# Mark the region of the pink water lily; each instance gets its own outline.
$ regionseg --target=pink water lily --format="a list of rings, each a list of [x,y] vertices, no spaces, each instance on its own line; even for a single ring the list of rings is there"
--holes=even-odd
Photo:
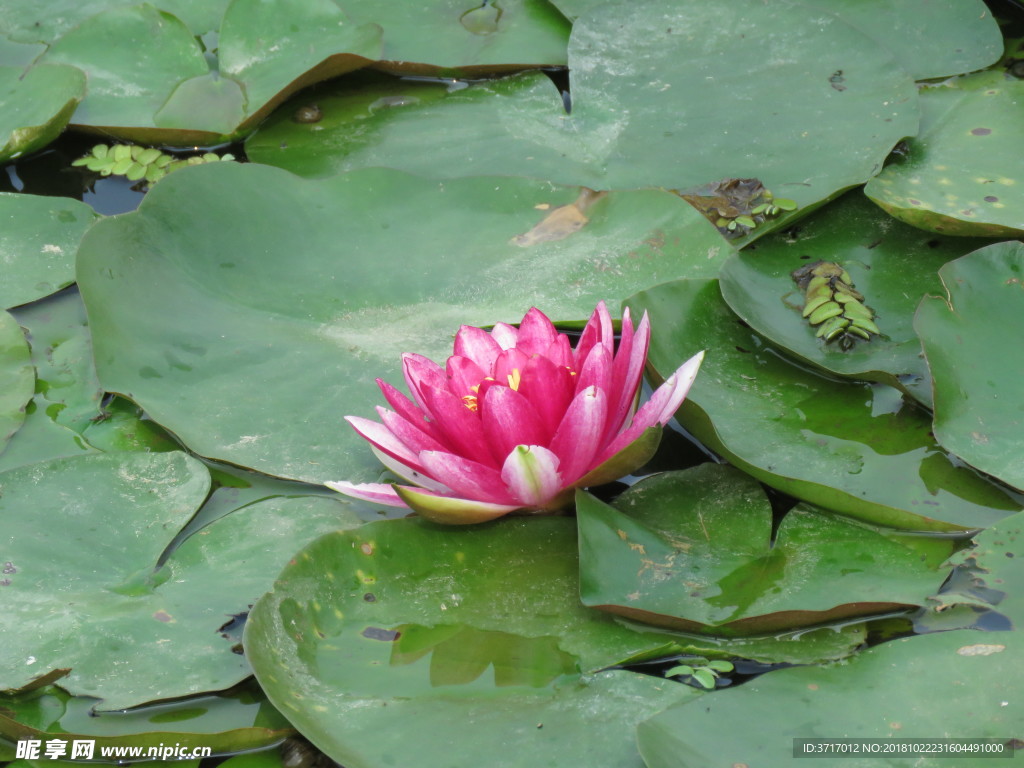
[[[329,482],[325,485],[346,495],[386,505],[408,507],[435,523],[464,524],[482,522],[516,511],[543,512],[561,509],[572,501],[574,488],[602,484],[622,477],[649,460],[660,441],[662,430],[684,399],[699,369],[703,351],[686,362],[637,410],[638,394],[648,350],[650,329],[646,312],[635,330],[627,308],[624,313],[617,353],[611,318],[603,302],[598,305],[575,348],[539,309],[530,309],[518,328],[499,322],[490,332],[471,326],[460,327],[445,368],[418,354],[403,355],[404,372],[412,400],[384,381],[376,380],[392,410],[377,407],[381,423],[355,416],[345,417],[389,469],[414,485]]]

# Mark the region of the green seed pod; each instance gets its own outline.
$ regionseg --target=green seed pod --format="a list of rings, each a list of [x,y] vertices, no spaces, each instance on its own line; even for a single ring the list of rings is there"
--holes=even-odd
[[[829,301],[819,307],[809,315],[808,320],[812,325],[819,325],[828,319],[843,314],[843,309],[839,304],[833,301]]]

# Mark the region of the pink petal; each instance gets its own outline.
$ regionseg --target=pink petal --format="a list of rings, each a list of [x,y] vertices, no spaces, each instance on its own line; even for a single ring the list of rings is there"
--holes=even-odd
[[[531,308],[524,317],[520,325],[516,348],[528,356],[544,354],[557,337],[557,332],[549,318],[536,308]]]
[[[552,435],[545,429],[537,412],[527,399],[517,391],[506,387],[494,386],[489,389],[480,404],[480,416],[485,436],[489,444],[491,454],[499,467],[518,444],[546,445]]]
[[[502,350],[510,349],[515,347],[518,335],[517,329],[503,322],[499,322],[494,325],[491,332],[492,337]]]
[[[497,470],[476,461],[447,453],[426,451],[420,454],[419,459],[431,477],[451,489],[452,495],[461,498],[499,504],[515,504],[516,500],[511,495]]]
[[[404,480],[418,486],[442,493],[451,493],[450,488],[430,478],[421,469],[415,469],[384,453],[371,445],[371,450],[381,463],[393,473]],[[418,460],[415,465],[419,467]]]
[[[614,336],[614,331],[611,320],[604,302],[599,302],[587,324],[575,349],[575,370],[580,371],[592,348],[596,345],[600,344],[608,347],[608,351],[613,352]]]
[[[454,355],[470,359],[483,370],[489,373],[492,368],[494,360],[502,348],[490,333],[479,328],[471,326],[462,326],[456,335],[454,346]]]
[[[532,357],[521,372],[519,392],[530,401],[544,426],[547,438],[539,444],[547,445],[562,419],[575,391],[575,378],[567,368],[559,365],[544,357]]]
[[[384,425],[358,416],[346,416],[345,418],[357,432],[361,436],[384,453],[415,469],[419,468],[418,452],[414,452],[408,447]]]
[[[402,357],[403,361],[403,370],[407,384],[417,404],[426,411],[428,416],[436,416],[431,411],[423,396],[423,389],[427,387],[446,388],[448,381],[445,371],[435,362],[421,355],[406,352]]]
[[[417,425],[411,424],[399,414],[381,407],[377,407],[377,411],[385,427],[415,455],[424,450],[446,450],[447,447],[425,432],[420,429]]]
[[[446,361],[446,372],[449,380],[448,389],[460,398],[469,396],[475,398],[479,395],[476,390],[480,383],[489,373],[491,366],[486,367],[487,373],[476,363],[467,357],[453,355]]]
[[[324,485],[344,495],[378,504],[397,507],[406,507],[407,505],[396,492],[393,486],[386,484],[354,484],[344,481],[328,481]]]
[[[515,371],[518,371],[520,376],[528,361],[529,357],[517,348],[513,349],[505,350],[496,358],[492,376],[498,383],[509,387],[509,376],[516,377]]]
[[[427,414],[417,406],[405,395],[388,383],[379,378],[375,380],[389,405],[409,423],[426,434],[436,438],[437,433],[433,425],[428,419]]]
[[[704,355],[703,351],[686,362],[663,383],[641,407],[634,416],[632,424],[622,432],[602,451],[599,461],[604,461],[623,449],[637,439],[645,429],[654,425],[664,426],[672,417],[685,398],[696,376]]]
[[[396,486],[396,490],[404,502],[426,520],[436,523],[454,525],[474,524],[488,521],[517,510],[518,506],[487,503],[475,500],[452,497],[423,490]]]
[[[620,345],[616,353],[613,371],[612,398],[606,431],[603,438],[604,443],[611,440],[622,428],[629,416],[633,412],[641,382],[649,345],[650,327],[648,316],[645,312],[635,332],[627,334],[627,329],[632,330],[628,307],[624,313]]]
[[[582,475],[590,469],[600,445],[600,438],[604,428],[607,411],[607,401],[605,393],[592,387],[577,394],[570,405],[559,427],[550,444],[550,448],[559,458],[563,486],[570,486]]]
[[[562,489],[561,478],[558,471],[559,459],[553,452],[539,445],[518,445],[510,452],[502,468],[501,477],[512,493],[522,504],[532,507],[543,507],[553,499]]]
[[[460,398],[451,393],[447,388],[424,387],[422,392],[427,408],[434,416],[434,423],[441,437],[441,442],[450,448],[452,452],[464,456],[472,456],[483,462],[499,466],[491,457],[479,416]]]
[[[592,349],[576,379],[576,393],[581,392],[590,387],[595,387],[607,396],[611,390],[613,371],[613,359],[611,351],[601,343]]]
[[[570,370],[574,370],[574,358],[572,348],[568,337],[564,334],[559,334],[555,340],[542,355],[547,358],[556,365]]]

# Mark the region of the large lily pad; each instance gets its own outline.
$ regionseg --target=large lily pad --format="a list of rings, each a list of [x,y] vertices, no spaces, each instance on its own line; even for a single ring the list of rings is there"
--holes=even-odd
[[[175,744],[188,751],[197,747],[210,747],[215,755],[271,746],[294,732],[287,721],[253,685],[218,696],[195,697],[124,712],[98,713],[92,710],[96,700],[83,697],[71,697],[58,688],[48,687],[16,696],[0,697],[0,736],[14,742],[24,739],[62,739],[68,742],[85,739],[95,741],[96,757],[103,747],[157,747]]]
[[[503,0],[496,2],[477,0],[433,0],[429,2],[395,2],[387,4],[349,4],[351,13],[361,21],[378,23],[383,29],[383,49],[374,67],[404,74],[444,76],[476,76],[543,66],[565,66],[567,59],[566,49],[570,28],[568,21],[545,0]]]
[[[1008,673],[1024,662],[1024,647],[1016,634],[954,631],[907,638],[870,648],[842,666],[793,668],[770,673],[740,687],[700,699],[700,705],[677,705],[638,726],[638,742],[648,768],[676,768],[680,765],[740,765],[793,766],[797,740],[850,738],[855,739],[998,739],[1001,743],[1024,736],[1020,716],[1013,707],[1017,689],[1016,676]],[[853,768],[876,766],[941,768],[950,765],[989,765],[994,761],[966,756],[936,756],[862,755],[841,757],[837,762]]]
[[[208,73],[209,68],[198,43],[189,30],[179,19],[148,4],[125,7],[115,7],[90,17],[52,43],[41,61],[70,64],[86,72],[88,79],[88,96],[75,112],[74,125],[113,131],[118,128],[134,129],[121,133],[140,139],[155,137],[153,116],[180,81]],[[216,136],[201,123],[203,115],[196,115],[197,122],[191,128]]]
[[[633,730],[640,710],[654,711],[698,694],[692,689],[624,671],[579,675],[663,642],[663,635],[638,633],[579,605],[575,525],[567,518],[519,519],[457,530],[410,519],[372,523],[357,530],[324,536],[294,558],[270,592],[254,607],[245,630],[245,649],[268,696],[312,742],[344,765],[361,768],[393,762],[425,765],[522,765],[530,756],[571,766],[611,762],[617,765],[636,763]],[[503,757],[493,752],[496,743],[516,743],[516,751]],[[381,738],[384,733],[399,733],[400,739]]]
[[[1024,357],[1013,340],[1024,338],[1024,247],[1019,241],[991,245],[947,264],[939,273],[947,295],[923,299],[915,323],[935,382],[935,434],[940,443],[968,463],[1024,491],[1024,413],[1021,408],[1021,388],[1024,377]]]
[[[917,80],[946,77],[982,69],[998,61],[1002,54],[1002,38],[998,24],[983,0],[959,0],[955,3],[938,5],[926,0],[803,0],[804,4],[835,15],[862,31],[892,52],[900,64]]]
[[[243,658],[232,652],[232,640],[218,632],[233,616],[242,612],[271,584],[270,575],[296,548],[322,532],[353,523],[344,504],[324,498],[272,499],[230,514],[185,541],[158,570],[161,553],[203,500],[209,487],[209,474],[199,462],[180,453],[120,453],[78,457],[18,468],[1,474],[0,512],[9,541],[3,559],[12,564],[2,588],[14,610],[4,613],[3,688],[20,688],[54,670],[71,670],[59,683],[70,692],[104,699],[99,708],[118,709],[151,701],[230,687],[251,673]],[[61,537],[40,536],[40,525],[61,532]],[[181,667],[181,658],[189,658],[188,669]]]
[[[969,75],[921,90],[922,122],[920,135],[908,140],[908,152],[903,160],[890,165],[866,186],[866,194],[886,211],[905,222],[930,231],[954,235],[1018,237],[1024,230],[1024,162],[1016,150],[1024,140],[1024,123],[1021,119],[1021,104],[1024,99],[1024,82],[998,70]]]
[[[528,176],[607,189],[647,187],[688,188],[726,177],[758,177],[777,195],[795,199],[802,207],[868,179],[897,140],[917,129],[916,95],[911,78],[895,65],[890,54],[867,36],[829,15],[813,14],[798,4],[742,1],[725,14],[717,6],[696,0],[649,0],[607,4],[574,24],[569,47],[573,108],[566,116],[558,92],[535,76],[519,77],[505,84],[485,84],[397,109],[374,109],[368,119],[364,103],[341,103],[339,117],[325,111],[326,123],[312,127],[278,120],[247,145],[252,159],[324,175],[338,169],[383,165],[434,177],[493,174]],[[737,118],[736,104],[757,120]],[[838,71],[845,72],[841,90],[832,79]],[[340,146],[346,149],[344,159],[330,156]],[[385,89],[377,98],[396,96]]]
[[[11,437],[24,423],[26,404],[32,399],[35,381],[35,375],[31,362],[30,352],[21,328],[13,316],[6,312],[0,310],[0,454]]]
[[[269,3],[259,0],[233,0],[228,7],[220,28],[218,52],[221,73],[242,84],[246,100],[246,119],[240,129],[244,131],[253,127],[291,93],[313,83],[334,77],[364,66],[379,57],[381,49],[381,28],[374,24],[355,25],[332,0],[279,0]]]
[[[370,170],[313,182],[264,166],[221,163],[182,170],[159,182],[136,213],[101,221],[86,235],[79,253],[79,280],[93,332],[97,367],[104,388],[129,396],[197,453],[273,474],[308,481],[374,478],[379,470],[365,444],[342,419],[347,414],[369,414],[381,399],[373,378],[400,379],[400,353],[411,351],[442,359],[451,352],[451,335],[460,325],[518,321],[532,304],[559,321],[588,317],[598,299],[617,300],[628,292],[669,276],[715,273],[728,250],[712,226],[677,196],[654,190],[596,196],[526,180],[468,179],[439,184],[392,171]],[[568,228],[541,224],[559,204],[571,205],[578,203]]]
[[[783,234],[772,234],[728,260],[720,273],[721,291],[731,309],[760,334],[798,358],[839,376],[884,382],[900,388],[930,408],[931,404],[931,381],[912,322],[922,295],[940,290],[938,271],[945,262],[990,242],[973,238],[952,238],[930,235],[894,221],[857,192],[851,192]],[[882,335],[858,342],[849,350],[815,337],[817,330],[801,316],[804,300],[790,273],[815,260],[833,261],[847,270],[867,305],[874,310]]]
[[[626,300],[635,312],[650,311],[653,332],[649,364],[665,376],[696,351],[708,349],[701,371],[677,417],[701,441],[765,483],[819,506],[880,525],[925,530],[985,527],[1021,508],[1018,500],[946,454],[930,436],[930,418],[918,408],[903,401],[897,391],[884,385],[845,384],[819,377],[785,361],[731,313],[720,296],[717,281],[682,280],[653,288]]]
[[[677,629],[730,634],[767,633],[890,611],[921,604],[940,578],[918,553],[867,528],[799,505],[787,514],[773,537],[771,505],[756,480],[733,468],[706,463],[687,471],[658,474],[631,487],[610,506],[581,491],[576,496],[580,536],[581,598],[584,604],[637,620]]]
[[[74,256],[81,238],[85,231],[97,218],[88,205],[68,198],[39,197],[31,195],[0,193],[0,224],[3,234],[0,238],[0,261],[3,265],[0,287],[0,308],[8,308],[36,300],[74,282]]]
[[[75,67],[59,65],[36,65],[25,71],[19,66],[0,66],[0,162],[30,153],[52,142],[65,127],[85,93],[85,75]]]

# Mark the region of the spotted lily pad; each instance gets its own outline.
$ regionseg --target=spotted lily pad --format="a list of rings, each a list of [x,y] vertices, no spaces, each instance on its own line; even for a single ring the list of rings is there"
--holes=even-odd
[[[828,372],[845,377],[884,382],[900,388],[925,405],[931,407],[931,380],[912,321],[922,295],[942,290],[937,271],[945,262],[990,242],[974,238],[951,238],[927,234],[894,221],[857,192],[852,192],[783,233],[770,235],[727,260],[720,274],[721,290],[731,309],[751,327],[790,354]],[[816,329],[802,317],[803,297],[792,277],[792,271],[818,260],[834,261],[848,271],[865,302],[874,312],[881,335],[855,342],[850,350],[816,337]]]
[[[792,765],[805,739],[825,739],[994,739],[998,745],[1022,736],[1021,719],[1013,707],[1017,689],[1015,675],[1007,673],[1024,662],[1024,646],[1016,633],[952,631],[895,640],[864,651],[842,666],[793,668],[769,673],[734,689],[670,708],[638,726],[638,744],[648,768],[676,768],[681,764]],[[844,757],[827,761],[845,765],[921,766],[939,768],[952,764],[987,765],[995,761],[966,756],[933,755]]]
[[[73,66],[53,65],[36,65],[26,71],[20,66],[0,66],[0,162],[30,153],[50,143],[62,132],[85,93],[85,75]]]
[[[939,273],[947,296],[924,298],[915,321],[934,380],[935,392],[935,434],[940,443],[965,461],[1019,489],[1024,490],[1024,416],[1020,403],[1021,384],[1024,379],[1024,357],[1014,340],[1024,337],[1024,246],[1017,241],[991,245],[946,264]]]
[[[658,286],[626,300],[634,312],[649,311],[654,329],[649,362],[656,372],[666,375],[696,351],[707,349],[701,372],[676,418],[708,446],[763,482],[816,505],[879,525],[918,530],[943,530],[985,527],[1020,509],[1020,501],[946,453],[932,438],[930,417],[888,386],[844,383],[822,378],[785,361],[728,309],[720,295],[717,281],[682,280]]]
[[[610,506],[581,491],[577,498],[581,567],[581,599],[584,604],[640,621],[677,629],[729,635],[767,633],[890,611],[922,603],[928,592],[944,578],[923,561],[918,553],[867,528],[801,505],[787,513],[773,538],[771,505],[757,481],[736,469],[705,463],[690,470],[655,475],[628,489]]]
[[[160,568],[161,553],[205,498],[210,482],[206,467],[184,454],[128,452],[84,456],[25,466],[0,474],[0,514],[7,539],[1,560],[10,564],[0,587],[11,609],[0,616],[5,642],[0,650],[0,687],[17,690],[56,670],[70,670],[59,682],[67,692],[104,699],[97,709],[120,709],[150,701],[227,688],[251,674],[246,663],[219,630],[270,586],[270,575],[297,547],[317,535],[353,522],[344,503],[322,498],[271,499],[232,513],[189,538]],[[62,531],[61,537],[39,537],[40,525]]]
[[[85,231],[97,218],[88,205],[72,199],[0,193],[0,226],[4,234],[0,237],[0,261],[3,265],[0,286],[0,307],[8,308],[33,301],[65,287],[74,281],[74,256],[81,238]]]
[[[199,454],[276,475],[308,481],[377,479],[379,464],[344,419],[346,414],[371,415],[381,397],[373,379],[400,380],[401,353],[414,351],[441,360],[451,352],[451,337],[461,324],[489,325],[501,320],[516,322],[535,304],[556,321],[587,318],[600,298],[616,302],[626,293],[671,275],[715,273],[728,251],[712,226],[677,196],[657,190],[607,194],[584,204],[579,191],[521,179],[481,178],[438,183],[392,171],[372,169],[323,180],[303,180],[281,170],[253,164],[214,163],[169,175],[149,192],[138,212],[100,221],[82,241],[77,274],[93,331],[97,369],[104,389],[128,396]],[[560,206],[583,205],[585,224],[554,239],[524,238]]]
[[[1024,82],[996,70],[969,75],[921,90],[922,121],[920,134],[907,140],[907,153],[902,160],[889,165],[865,187],[869,197],[894,217],[923,229],[944,234],[995,237],[1016,237],[1024,233],[1024,163],[1016,149],[1024,140],[1024,123],[1021,119],[1021,104],[1024,99]]]

